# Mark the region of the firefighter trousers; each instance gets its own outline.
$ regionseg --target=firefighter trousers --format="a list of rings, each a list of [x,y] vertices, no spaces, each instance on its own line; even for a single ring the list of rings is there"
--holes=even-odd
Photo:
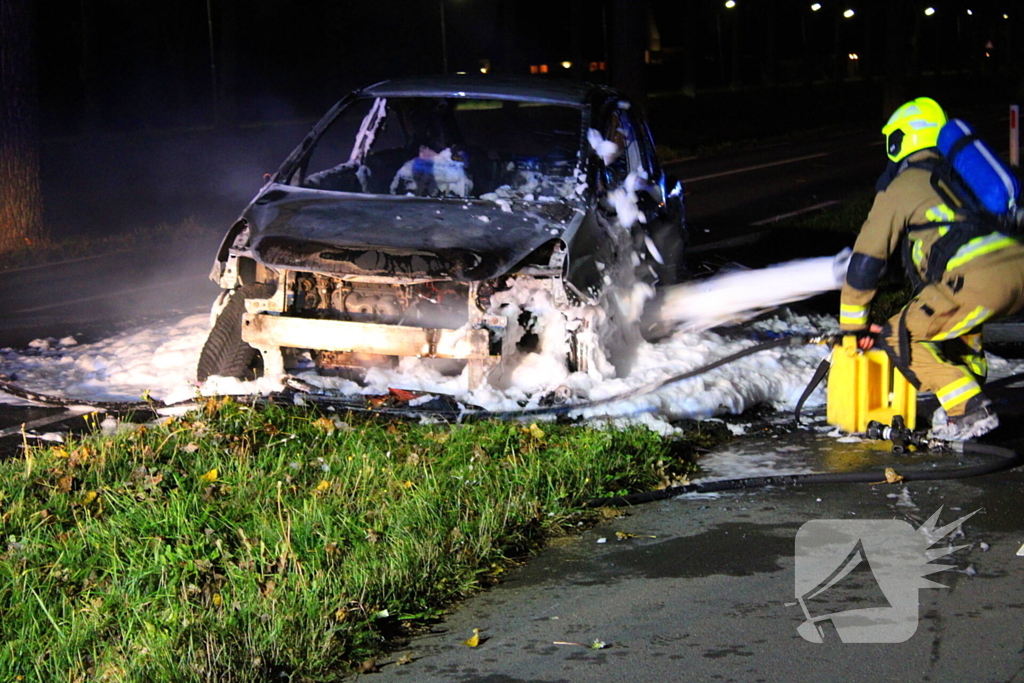
[[[919,391],[934,393],[949,416],[963,415],[969,406],[985,400],[981,387],[988,370],[981,344],[981,324],[1024,310],[1024,258],[989,259],[986,264],[946,271],[941,282],[929,284],[919,291],[900,313],[889,320],[879,335],[878,346],[889,354],[893,362]]]

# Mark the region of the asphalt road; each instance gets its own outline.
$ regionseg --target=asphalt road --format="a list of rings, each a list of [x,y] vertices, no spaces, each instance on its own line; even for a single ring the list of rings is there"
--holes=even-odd
[[[185,246],[164,249],[157,245],[93,257],[78,258],[59,263],[0,271],[0,299],[3,303],[3,312],[0,318],[0,347],[23,347],[35,338],[75,336],[80,343],[102,338],[115,332],[178,315],[208,310],[219,289],[207,278],[221,235],[210,233]]]
[[[825,255],[853,242],[853,235],[816,233],[799,241],[774,229],[779,220],[828,208],[855,194],[872,193],[877,178],[885,168],[887,162],[880,132],[872,127],[848,130],[822,129],[768,144],[741,148],[707,158],[694,158],[666,164],[664,169],[683,181],[686,194],[687,217],[690,228],[692,261],[738,258],[737,247],[756,246],[741,250],[744,265],[758,266],[791,258]],[[987,107],[955,114],[968,119],[997,151],[1004,152],[1007,146],[1006,111]]]
[[[1024,558],[1016,554],[1024,542],[1020,503],[1024,490],[1024,473],[1019,470],[976,479],[890,485],[818,485],[727,493],[717,497],[686,497],[637,507],[576,537],[553,545],[505,577],[500,585],[465,602],[446,620],[381,661],[374,681],[513,683],[637,681],[749,682],[906,681],[1001,683],[1024,680]],[[949,588],[920,590],[908,596],[919,601],[916,632],[903,642],[845,644],[827,622],[824,643],[807,642],[796,631],[805,618],[796,601],[795,539],[802,525],[813,520],[903,520],[915,528],[942,506],[941,524],[978,509],[952,541],[966,547],[952,555],[952,569],[929,577]],[[829,463],[830,469],[912,465],[878,445],[837,443],[833,437],[798,433],[745,438],[706,458],[711,462],[732,450],[742,457],[769,453],[788,454],[787,465]],[[847,584],[830,612],[874,606],[878,588],[867,575]],[[911,459],[948,467],[952,456],[919,456]],[[479,628],[484,643],[473,649],[462,642]],[[590,649],[596,639],[607,647]],[[619,541],[616,533],[633,535]]]

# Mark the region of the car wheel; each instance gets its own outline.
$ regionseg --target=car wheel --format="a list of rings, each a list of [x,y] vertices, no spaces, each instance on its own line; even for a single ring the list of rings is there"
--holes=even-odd
[[[223,306],[213,325],[201,352],[197,368],[197,379],[201,382],[214,375],[250,380],[258,375],[258,366],[261,359],[257,350],[242,340],[241,336],[242,318],[246,311],[245,300],[252,298],[268,298],[274,291],[274,286],[262,283],[253,283],[238,288],[229,293]]]

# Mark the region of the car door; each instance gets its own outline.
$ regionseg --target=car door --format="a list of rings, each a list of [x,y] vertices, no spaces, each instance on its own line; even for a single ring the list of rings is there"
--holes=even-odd
[[[676,179],[663,173],[656,156],[654,142],[648,126],[640,114],[626,102],[618,100],[607,104],[603,136],[616,144],[620,151],[618,157],[606,165],[605,180],[608,190],[620,186],[628,181],[636,199],[637,220],[632,224],[634,245],[639,253],[646,253],[660,284],[674,284],[687,278],[684,258],[687,239],[682,187]]]

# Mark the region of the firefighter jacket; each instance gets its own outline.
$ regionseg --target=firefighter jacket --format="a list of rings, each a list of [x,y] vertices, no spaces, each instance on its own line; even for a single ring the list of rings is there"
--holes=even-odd
[[[935,150],[927,149],[912,154],[903,163],[903,168],[887,186],[877,193],[873,205],[856,241],[841,295],[840,326],[843,331],[854,332],[866,330],[869,323],[868,311],[888,258],[900,247],[902,237],[908,240],[904,246],[904,260],[909,273],[919,282],[927,282],[926,271],[931,248],[950,228],[950,223],[956,220],[956,207],[949,207],[932,187],[929,162],[940,158]],[[999,232],[994,232],[974,239],[960,247],[947,263],[943,280],[955,281],[959,271],[973,271],[1005,259],[1024,259],[1024,247],[1018,241]]]

